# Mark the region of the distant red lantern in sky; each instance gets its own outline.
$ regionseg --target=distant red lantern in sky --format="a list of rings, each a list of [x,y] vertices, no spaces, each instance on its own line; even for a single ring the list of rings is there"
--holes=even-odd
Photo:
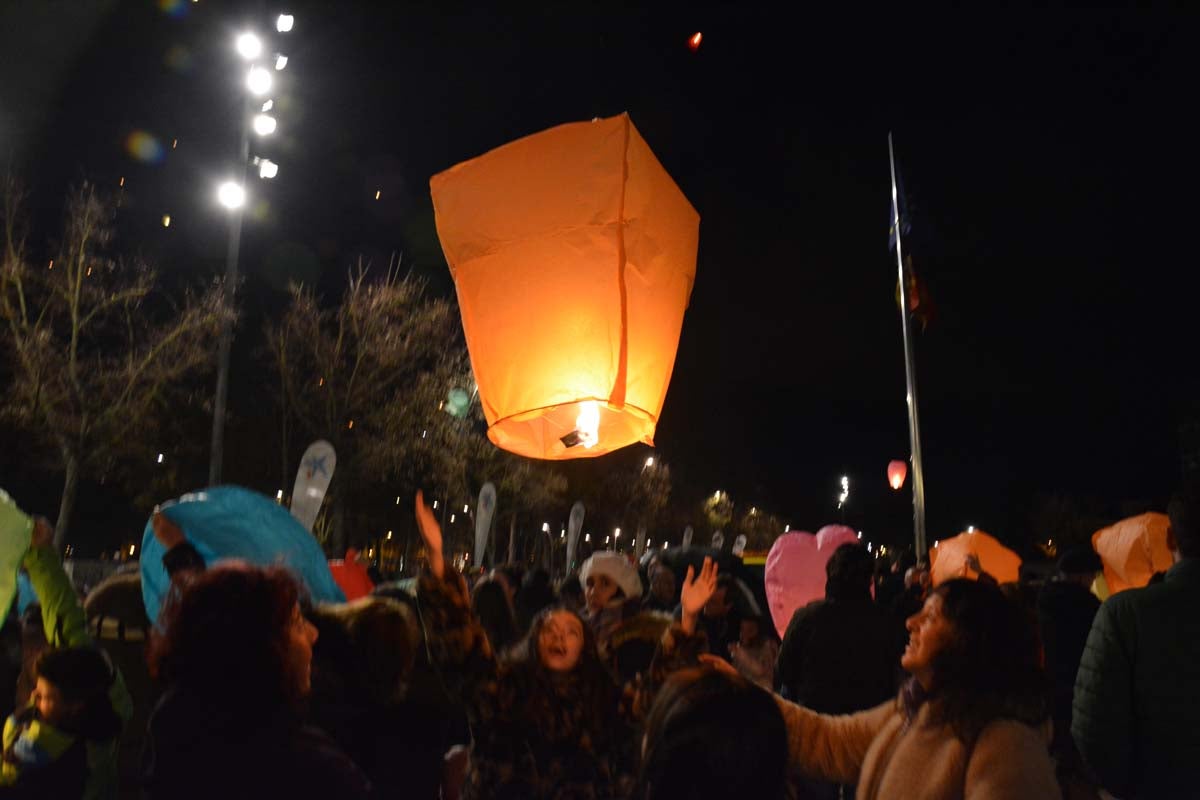
[[[899,490],[904,484],[907,474],[907,466],[906,462],[899,460],[894,460],[889,463],[887,471],[888,481],[891,487],[895,490]]]
[[[702,40],[702,32],[695,32],[688,40],[688,48],[694,52],[698,50]]]

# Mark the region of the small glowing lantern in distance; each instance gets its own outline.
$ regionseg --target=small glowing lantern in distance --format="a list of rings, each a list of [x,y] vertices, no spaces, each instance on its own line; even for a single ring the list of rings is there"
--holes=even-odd
[[[456,285],[466,338],[491,441],[519,455],[555,460],[597,456],[639,441],[651,444],[671,375],[684,314],[695,277],[699,216],[624,114],[613,118],[559,126],[508,144],[432,177],[431,187],[438,234]]]
[[[907,465],[904,461],[898,460],[894,460],[889,463],[887,470],[888,482],[893,490],[899,490],[904,484],[907,474]]]

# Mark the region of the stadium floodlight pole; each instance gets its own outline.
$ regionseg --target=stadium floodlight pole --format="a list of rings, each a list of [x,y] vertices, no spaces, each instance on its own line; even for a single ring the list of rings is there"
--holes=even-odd
[[[914,544],[917,558],[924,561],[926,553],[925,502],[915,363],[911,334],[911,318],[905,269],[902,251],[902,230],[892,134],[889,131],[888,141],[891,182],[892,214],[892,228],[894,237],[900,298],[900,311],[905,358],[908,417],[913,475],[913,506]]]
[[[246,196],[244,187],[250,163],[250,138],[252,131],[260,136],[271,135],[276,129],[276,119],[264,113],[273,107],[273,101],[261,102],[261,98],[271,90],[274,82],[271,71],[256,63],[265,53],[262,40],[253,33],[245,32],[236,37],[235,48],[243,60],[251,64],[243,89],[237,178],[221,185],[217,200],[230,211],[223,302],[227,310],[233,311],[239,274],[240,242]],[[208,485],[215,486],[222,482],[224,434],[228,395],[230,359],[233,336],[233,316],[230,312],[223,320],[219,337],[217,379],[214,399]],[[260,178],[271,179],[277,174],[278,166],[267,159],[256,159]],[[290,31],[294,20],[289,16],[280,16],[276,28],[281,32]],[[277,54],[275,58],[276,70],[282,70],[287,59]],[[261,113],[253,114],[255,105],[261,105]]]

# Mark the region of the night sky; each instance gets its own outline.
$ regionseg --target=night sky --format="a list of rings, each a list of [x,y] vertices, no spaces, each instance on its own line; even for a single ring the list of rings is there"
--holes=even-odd
[[[301,277],[333,294],[360,253],[380,265],[396,251],[440,293],[454,291],[434,233],[428,178],[453,164],[550,125],[626,112],[701,215],[699,269],[656,442],[661,456],[696,491],[724,490],[810,531],[834,519],[838,477],[852,478],[849,521],[897,541],[908,534],[908,499],[886,488],[885,464],[908,453],[902,344],[887,226],[890,193],[886,135],[893,130],[911,212],[910,250],[935,312],[916,342],[930,540],[976,525],[1019,545],[1031,538],[1031,508],[1048,495],[1072,496],[1110,515],[1161,507],[1180,479],[1180,427],[1200,419],[1195,342],[1196,266],[1195,15],[1186,13],[961,11],[910,17],[862,9],[847,17],[761,5],[496,4],[296,2],[296,29],[277,45],[290,58],[277,99],[280,131],[262,151],[281,165],[274,183],[254,182],[241,255],[249,282],[270,288]],[[201,2],[15,3],[0,10],[0,148],[32,185],[38,223],[53,228],[68,184],[86,176],[111,189],[127,178],[121,225],[166,274],[202,276],[222,268],[226,229],[212,192],[236,157],[240,69],[230,42],[251,19],[265,33],[279,8],[263,3]],[[138,162],[123,144],[138,129],[155,136],[166,151],[158,163]],[[698,53],[685,46],[694,31],[704,32]]]

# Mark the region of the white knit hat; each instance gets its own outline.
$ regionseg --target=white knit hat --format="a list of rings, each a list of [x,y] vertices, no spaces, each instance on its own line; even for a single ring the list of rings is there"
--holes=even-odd
[[[591,555],[582,565],[579,578],[581,586],[586,587],[588,576],[593,573],[602,574],[612,579],[623,592],[626,598],[632,599],[640,597],[642,593],[642,584],[636,569],[625,557],[618,553],[610,551],[600,551]]]

